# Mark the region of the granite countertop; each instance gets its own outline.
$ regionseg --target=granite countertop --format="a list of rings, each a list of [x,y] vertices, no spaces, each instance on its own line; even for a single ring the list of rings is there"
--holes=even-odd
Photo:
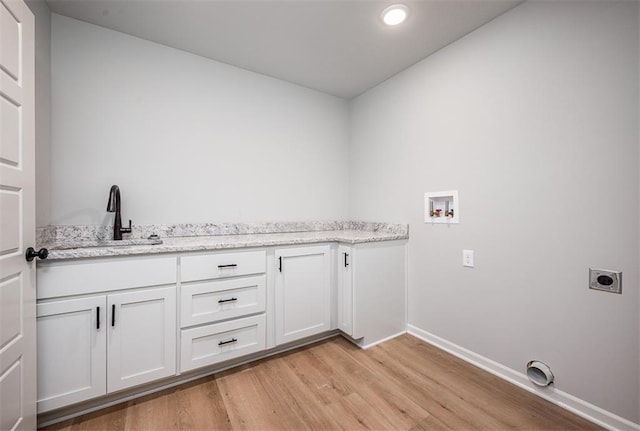
[[[211,229],[204,229],[200,226],[189,236],[175,236],[161,237],[162,244],[152,244],[153,241],[137,238],[120,242],[105,239],[85,236],[87,227],[78,227],[81,232],[66,238],[63,234],[68,233],[69,227],[64,227],[62,235],[44,231],[38,232],[41,239],[39,244],[49,249],[49,260],[71,259],[167,253],[218,250],[242,248],[309,244],[331,242],[353,244],[408,239],[408,226],[377,223],[343,222],[339,224],[314,224],[306,231],[286,232],[290,226],[284,224],[279,232],[270,225],[268,230],[261,227],[250,229],[242,229],[243,233],[206,235],[212,233]],[[330,230],[322,230],[323,227],[334,228]],[[298,230],[306,227],[297,225]],[[231,226],[226,223],[225,228]]]

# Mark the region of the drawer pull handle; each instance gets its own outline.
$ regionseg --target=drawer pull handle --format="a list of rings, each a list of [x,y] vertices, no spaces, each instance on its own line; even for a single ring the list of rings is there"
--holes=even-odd
[[[278,256],[279,264],[279,272],[282,272],[282,256],[280,256],[279,258]]]
[[[232,338],[232,339],[225,341],[220,341],[218,344],[218,346],[220,346],[232,343],[236,343],[238,340],[236,338]]]
[[[111,318],[112,316],[111,322],[111,326],[114,327],[115,325],[115,304],[112,304],[112,311]]]
[[[237,267],[237,264],[228,264],[224,265],[218,265],[218,268],[222,269],[227,268],[233,268]]]
[[[349,254],[345,252],[344,255],[344,266],[345,268],[349,266],[348,259],[347,261]]]
[[[233,302],[238,300],[237,298],[233,297],[229,299],[224,299],[218,300],[218,302],[219,304],[224,303]]]
[[[99,330],[100,328],[100,306],[96,307],[96,321],[97,321],[96,325],[96,329]]]

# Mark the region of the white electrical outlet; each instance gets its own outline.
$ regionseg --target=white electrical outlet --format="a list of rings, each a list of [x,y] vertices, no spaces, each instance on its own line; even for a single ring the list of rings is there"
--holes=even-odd
[[[472,250],[463,250],[463,266],[468,267],[474,267],[474,251]]]

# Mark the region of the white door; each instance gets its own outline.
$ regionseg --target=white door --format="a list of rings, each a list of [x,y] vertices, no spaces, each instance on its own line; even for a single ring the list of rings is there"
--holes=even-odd
[[[279,249],[275,251],[276,265],[275,304],[276,344],[281,344],[330,330],[331,324],[331,315],[330,246],[301,247],[288,249]]]
[[[26,263],[24,256],[25,248],[35,245],[35,173],[34,140],[34,16],[21,0],[1,0],[0,5],[0,430],[36,429],[36,350],[35,263]]]
[[[172,287],[160,288],[108,295],[108,325],[109,325],[107,371],[109,393],[129,387],[176,374],[176,288]]]
[[[38,357],[38,412],[43,412],[106,394],[106,336],[107,332],[106,311],[106,295],[95,296],[37,304]]]
[[[340,245],[338,248],[338,253],[339,259],[337,268],[338,274],[337,304],[338,308],[338,328],[348,335],[353,336],[353,319],[354,315],[353,310],[353,269],[354,254],[351,247]]]

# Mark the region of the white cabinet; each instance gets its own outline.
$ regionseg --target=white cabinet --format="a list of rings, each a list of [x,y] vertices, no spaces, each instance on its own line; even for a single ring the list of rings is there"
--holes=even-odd
[[[278,248],[193,253],[176,256],[144,256],[45,262],[38,265],[37,319],[38,341],[38,412],[42,413],[170,376],[229,361],[289,343],[338,328],[364,348],[406,331],[406,240],[348,245],[315,245]]]
[[[354,294],[353,289],[353,251],[352,247],[341,245],[338,248],[337,279],[338,286],[337,291],[337,319],[338,329],[354,338],[361,338],[353,330],[353,298]]]
[[[78,295],[86,295],[92,293],[101,293],[120,290],[176,283],[176,257],[159,256],[140,256],[74,260],[66,261],[44,261],[38,262],[37,271],[37,299],[40,300]]]
[[[331,278],[330,245],[302,247],[275,250],[275,312],[276,344],[279,345],[323,332],[331,329]]]
[[[266,251],[262,250],[243,251],[189,255],[180,258],[181,303],[180,308],[180,371],[184,372],[226,361],[263,350],[266,346]]]
[[[175,287],[166,287],[147,290],[69,299],[37,304],[38,358],[38,411],[43,412],[175,374],[175,336],[176,332]]]
[[[210,280],[193,283],[183,284],[181,290],[181,308],[180,317],[182,327],[186,327],[244,316],[265,311],[266,295],[266,276],[259,276],[236,278],[228,280]]]
[[[144,290],[112,294],[107,297],[109,314],[107,359],[108,393],[126,388],[176,374],[176,294],[174,286]]]
[[[44,263],[38,267],[39,278],[37,311],[38,385],[38,413],[44,412],[176,374],[176,258],[155,258],[143,259],[139,258],[104,259],[104,268],[95,260]],[[133,289],[121,290],[127,285],[122,273],[134,269],[137,262],[149,273],[131,275]],[[65,296],[71,294],[98,291],[102,293],[89,296]],[[141,287],[148,284],[171,284],[167,286]]]
[[[358,339],[358,344],[362,347],[367,347],[406,332],[406,241],[391,241],[386,242],[357,244],[352,246],[340,245],[338,249],[337,270],[337,312],[338,328],[353,339]]]
[[[181,257],[181,282],[197,280],[212,279],[233,277],[264,273],[266,269],[266,253],[263,249],[254,251],[242,251],[208,254],[189,255]]]
[[[187,371],[264,350],[265,346],[265,313],[260,315],[247,317],[210,325],[186,329],[182,331],[181,340],[181,371]]]
[[[91,398],[106,394],[106,339],[107,335],[106,314],[106,296],[93,296],[84,298],[62,300],[37,305],[38,403],[38,411],[46,411]]]

